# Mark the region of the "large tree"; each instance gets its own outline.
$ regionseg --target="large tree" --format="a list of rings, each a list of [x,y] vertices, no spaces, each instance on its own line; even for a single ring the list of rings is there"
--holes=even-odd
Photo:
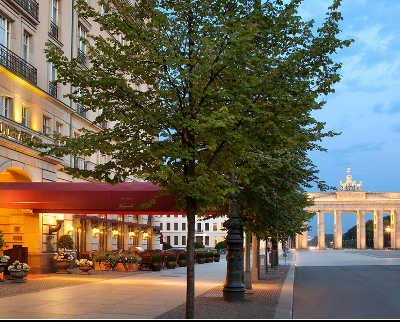
[[[284,1],[276,0],[268,1],[261,6],[260,1],[220,0],[98,0],[104,7],[103,14],[83,0],[76,0],[76,9],[79,16],[100,25],[103,35],[89,35],[87,58],[88,64],[84,68],[78,58],[68,59],[59,48],[48,45],[47,56],[58,71],[58,83],[71,84],[73,90],[68,97],[94,111],[103,111],[94,124],[108,121],[113,126],[94,132],[82,129],[80,137],[58,137],[55,144],[47,147],[47,153],[58,156],[71,155],[90,156],[98,152],[111,156],[108,162],[98,165],[92,171],[66,168],[69,173],[113,183],[139,178],[160,184],[164,192],[180,196],[180,207],[187,211],[188,229],[187,301],[186,318],[194,318],[194,244],[195,216],[226,203],[232,194],[231,173],[246,184],[252,163],[247,160],[247,153],[266,148],[255,134],[266,130],[283,151],[288,141],[292,146],[300,142],[289,128],[300,130],[313,141],[314,129],[321,131],[324,125],[310,118],[310,113],[324,104],[318,98],[333,91],[332,86],[339,79],[338,70],[340,65],[333,62],[331,56],[337,49],[350,44],[337,38],[340,15],[338,11],[339,1],[335,0],[327,15],[326,22],[315,32],[312,22],[303,22],[296,12],[301,0]]]

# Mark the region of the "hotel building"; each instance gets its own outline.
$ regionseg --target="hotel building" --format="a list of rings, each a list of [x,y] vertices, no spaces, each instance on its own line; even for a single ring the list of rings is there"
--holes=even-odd
[[[86,47],[82,39],[91,33],[99,33],[98,27],[77,15],[73,8],[74,0],[0,0],[0,182],[77,182],[88,181],[83,179],[75,179],[62,171],[64,165],[86,169],[91,169],[97,164],[107,161],[107,156],[98,154],[91,157],[68,156],[62,159],[40,156],[37,150],[28,147],[25,143],[26,138],[33,138],[46,142],[50,140],[49,134],[56,133],[72,137],[79,135],[79,129],[84,128],[99,132],[106,124],[99,127],[92,122],[98,114],[91,111],[85,111],[83,107],[63,95],[72,93],[73,89],[69,84],[56,86],[52,83],[57,77],[55,69],[46,59],[44,51],[47,41],[61,48],[68,57],[78,57],[83,67],[88,63],[86,59]],[[3,250],[19,246],[28,247],[28,262],[34,272],[48,272],[51,268],[51,259],[54,253],[56,238],[64,234],[70,234],[74,239],[77,250],[81,252],[94,251],[108,251],[128,248],[134,244],[146,248],[160,248],[160,237],[158,229],[159,216],[109,215],[34,214],[28,209],[0,209],[0,228],[7,243]],[[96,0],[88,0],[91,5],[96,6]]]
[[[187,218],[183,215],[166,215],[159,218],[160,230],[163,237],[163,241],[168,243],[174,247],[187,247]],[[207,248],[214,248],[217,243],[225,240],[227,233],[222,224],[228,219],[225,217],[204,220],[196,216],[195,240],[197,243],[201,243]]]

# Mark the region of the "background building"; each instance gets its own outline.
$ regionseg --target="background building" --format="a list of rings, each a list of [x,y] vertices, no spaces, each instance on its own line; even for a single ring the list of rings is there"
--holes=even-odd
[[[160,216],[159,221],[160,228],[163,238],[163,242],[167,242],[174,247],[187,247],[187,218],[183,215],[167,215],[165,216]],[[228,219],[226,217],[204,220],[196,216],[195,241],[202,244],[206,247],[214,248],[217,243],[225,240],[226,236],[226,232],[222,224]]]
[[[99,131],[105,124],[100,127],[92,123],[98,114],[91,111],[85,111],[84,107],[63,96],[77,90],[68,84],[55,86],[52,82],[58,77],[52,64],[48,63],[44,54],[45,44],[49,42],[63,50],[68,57],[79,57],[83,69],[87,63],[86,56],[86,44],[81,40],[91,33],[96,34],[100,32],[97,26],[78,16],[73,10],[73,0],[0,0],[0,182],[79,182],[85,179],[74,179],[61,170],[64,165],[86,169],[92,169],[95,164],[106,162],[109,157],[98,153],[90,157],[68,156],[62,159],[39,156],[39,152],[25,145],[27,137],[47,142],[52,139],[47,136],[56,133],[71,137],[79,136],[79,129],[84,128]],[[86,217],[68,214],[34,214],[28,209],[22,210],[0,209],[0,227],[6,240],[6,249],[18,246],[28,247],[29,261],[33,272],[47,272],[50,268],[50,259],[55,248],[56,237],[65,234],[73,235],[79,251],[107,251],[119,249],[127,249],[132,245],[159,248],[159,241],[157,217],[104,215]],[[89,0],[91,5],[96,5],[97,1]]]

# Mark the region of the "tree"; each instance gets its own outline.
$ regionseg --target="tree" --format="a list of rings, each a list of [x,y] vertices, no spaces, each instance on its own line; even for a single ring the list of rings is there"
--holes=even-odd
[[[159,184],[164,192],[180,196],[180,208],[186,210],[188,223],[187,293],[186,318],[194,318],[194,248],[195,216],[229,203],[232,193],[231,172],[245,182],[250,163],[241,163],[253,145],[257,147],[259,140],[254,141],[255,133],[271,128],[267,135],[286,137],[284,132],[296,124],[306,135],[308,127],[323,129],[323,123],[305,121],[311,111],[322,107],[323,102],[316,102],[319,96],[333,91],[332,84],[340,79],[337,73],[339,66],[328,57],[337,49],[349,44],[337,39],[339,14],[336,10],[340,2],[335,0],[325,23],[315,34],[312,30],[312,23],[304,23],[295,13],[302,0],[293,0],[286,4],[279,0],[269,1],[261,8],[260,1],[196,0],[140,0],[133,2],[122,0],[98,0],[104,7],[104,15],[82,0],[76,0],[76,10],[80,16],[101,26],[104,35],[92,35],[87,42],[87,65],[83,66],[78,58],[68,59],[58,47],[48,45],[46,52],[49,61],[53,63],[58,73],[57,83],[71,84],[73,90],[67,97],[93,111],[103,111],[93,123],[111,122],[111,127],[94,132],[82,129],[79,137],[56,137],[55,144],[41,146],[47,148],[45,153],[61,157],[67,155],[91,156],[96,153],[110,156],[109,160],[91,170],[65,169],[74,176],[90,177],[111,183],[117,183],[138,178]],[[297,145],[296,140],[292,137],[292,144]]]
[[[0,232],[0,249],[4,246],[5,242],[4,241],[3,235],[1,229]]]

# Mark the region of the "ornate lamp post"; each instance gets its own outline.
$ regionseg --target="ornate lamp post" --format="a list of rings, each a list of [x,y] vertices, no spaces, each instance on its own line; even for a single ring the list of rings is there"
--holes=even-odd
[[[236,200],[237,197],[235,193],[232,198],[232,206],[229,220],[226,221],[224,225],[228,231],[226,240],[227,244],[227,253],[226,257],[227,265],[227,271],[226,280],[223,291],[224,300],[229,301],[240,301],[244,300],[245,288],[243,282],[243,263],[242,259],[243,253],[243,225],[239,217],[237,209]],[[233,186],[235,189],[235,179],[233,173],[232,176]]]

